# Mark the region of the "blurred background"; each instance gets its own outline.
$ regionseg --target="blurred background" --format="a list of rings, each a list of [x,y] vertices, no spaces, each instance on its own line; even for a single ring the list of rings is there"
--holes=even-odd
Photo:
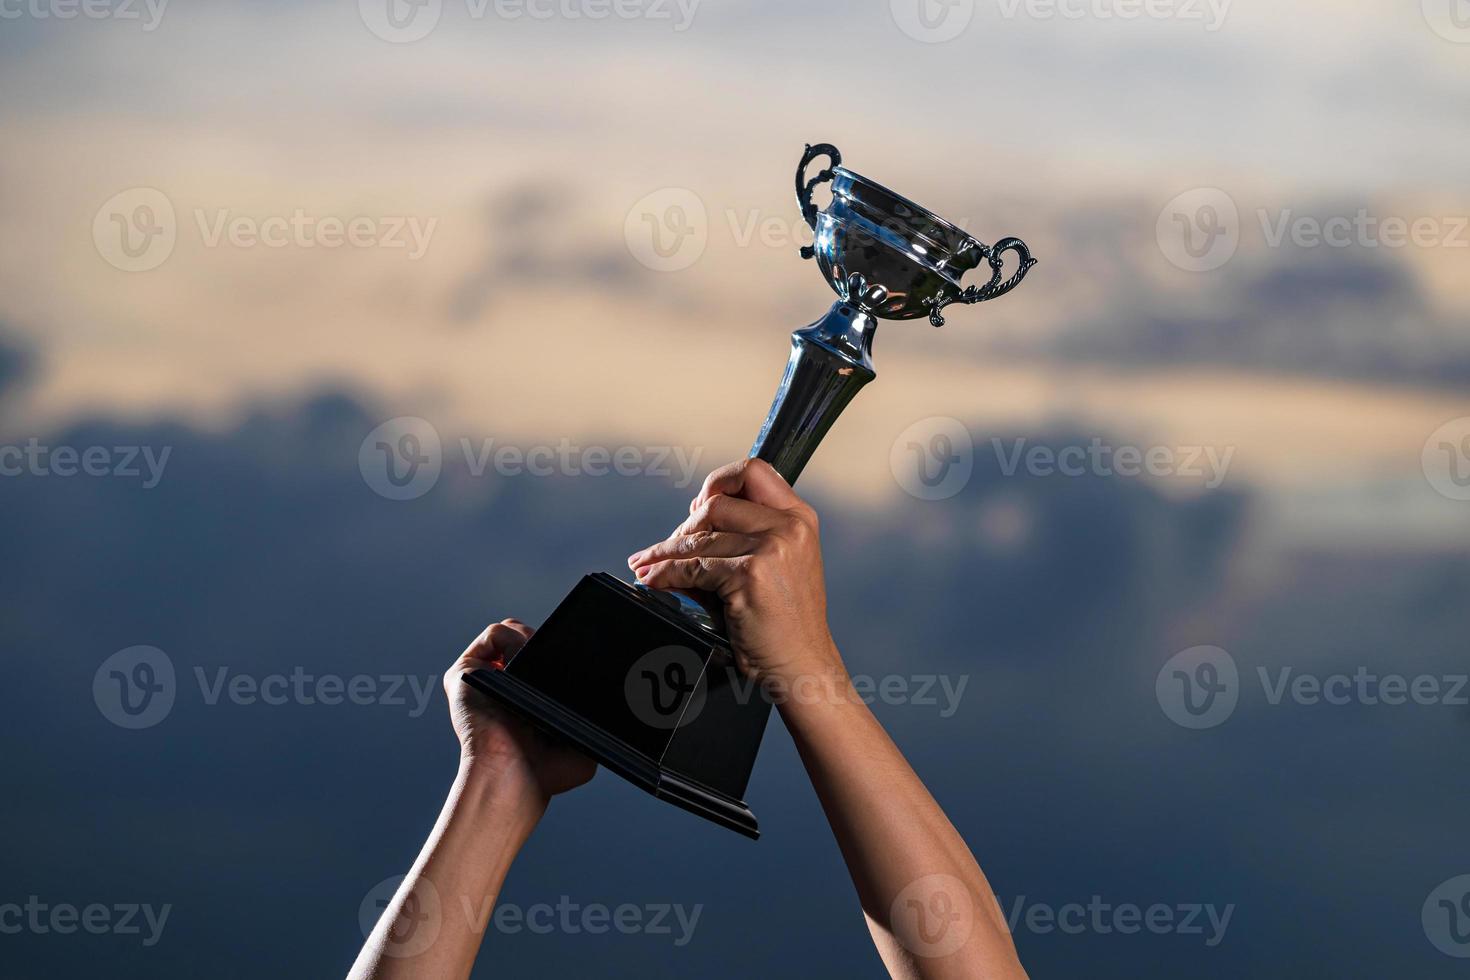
[[[0,648],[4,654],[0,973],[7,977],[340,976],[434,820],[457,761],[438,675],[490,620],[542,620],[578,579],[667,534],[708,470],[748,450],[797,329],[830,304],[791,191],[803,143],[835,142],[848,165],[989,240],[1020,235],[1041,261],[1015,293],[947,319],[884,323],[875,344],[879,378],[847,409],[800,484],[822,514],[833,629],[851,669],[887,689],[873,707],[977,853],[1033,976],[1462,976],[1470,949],[1470,795],[1465,791],[1470,609],[1470,130],[1470,9],[1463,0],[1386,4],[1362,0],[808,0],[338,0],[292,3],[12,0],[0,11]],[[764,831],[756,844],[652,800],[608,773],[556,803],[511,873],[501,906],[666,910],[666,925],[594,933],[573,914],[543,932],[492,919],[476,976],[882,976],[835,846],[784,729],[774,715],[747,797]],[[1160,907],[1151,927],[1116,912]]]

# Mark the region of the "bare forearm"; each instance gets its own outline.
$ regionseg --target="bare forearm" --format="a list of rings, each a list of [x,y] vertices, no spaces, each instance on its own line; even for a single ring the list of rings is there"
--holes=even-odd
[[[487,764],[465,760],[461,765],[444,807],[420,854],[366,942],[349,975],[349,980],[393,980],[412,977],[469,977],[486,924],[511,863],[546,808],[546,799],[534,787]]]
[[[1010,937],[998,914],[990,886],[966,844],[876,719],[852,689],[845,672],[837,671],[822,699],[791,699],[781,709],[842,852],[881,956],[893,975],[905,977],[1024,977]]]

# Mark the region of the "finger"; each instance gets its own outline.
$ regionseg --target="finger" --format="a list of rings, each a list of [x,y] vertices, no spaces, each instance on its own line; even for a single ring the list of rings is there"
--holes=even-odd
[[[706,500],[694,513],[674,530],[670,537],[690,534],[700,531],[722,531],[749,534],[758,534],[781,526],[786,517],[782,512],[741,498],[724,495],[716,495]]]
[[[520,622],[507,620],[489,626],[473,641],[462,655],[461,660],[468,663],[503,664],[523,647],[534,631]]]
[[[704,557],[681,559],[668,559],[640,567],[637,571],[640,582],[649,587],[659,589],[700,589],[722,595],[744,575],[748,558],[743,557],[721,558]]]
[[[805,504],[788,483],[769,463],[759,459],[749,458],[721,467],[710,473],[692,504],[692,509],[696,509],[704,501],[717,494],[736,496],[777,509],[790,509]]]
[[[700,531],[694,533],[672,537],[633,554],[628,560],[629,566],[634,569],[652,562],[672,558],[703,557],[732,557],[752,553],[757,540],[754,536],[738,533],[714,531]]]

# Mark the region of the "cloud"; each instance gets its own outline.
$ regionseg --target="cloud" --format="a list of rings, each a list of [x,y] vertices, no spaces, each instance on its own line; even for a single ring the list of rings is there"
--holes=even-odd
[[[0,629],[9,675],[0,707],[30,748],[11,755],[0,833],[28,844],[3,857],[4,880],[54,899],[172,901],[167,963],[140,962],[122,935],[58,944],[49,936],[7,937],[7,962],[18,971],[82,972],[103,955],[126,975],[195,975],[227,945],[243,972],[328,975],[349,963],[359,941],[355,913],[369,887],[409,864],[453,771],[454,745],[438,694],[422,718],[381,706],[206,704],[195,674],[437,674],[485,623],[509,614],[539,622],[584,572],[620,568],[623,554],[667,531],[688,493],[652,478],[475,477],[450,460],[459,434],[443,423],[444,477],[420,499],[392,502],[371,491],[359,470],[359,446],[383,415],[353,395],[328,391],[296,404],[262,407],[215,434],[175,422],[136,425],[97,420],[41,435],[47,445],[172,447],[166,478],[152,491],[122,479],[27,477],[0,480],[0,528],[9,574]],[[1169,723],[1154,702],[1154,673],[1174,651],[1206,641],[1231,648],[1247,675],[1259,664],[1418,670],[1465,634],[1465,558],[1398,554],[1388,589],[1377,556],[1272,554],[1249,534],[1249,499],[1229,492],[1179,499],[1142,480],[1008,476],[983,452],[967,489],[947,502],[908,500],[882,512],[821,500],[831,619],[851,669],[869,675],[969,677],[958,713],[879,702],[874,707],[981,857],[999,894],[1049,901],[1238,902],[1238,930],[1211,957],[1225,976],[1268,974],[1284,950],[1306,942],[1326,973],[1389,965],[1413,937],[1418,889],[1444,877],[1464,822],[1437,743],[1451,715],[1400,710],[1380,715],[1246,708],[1208,741]],[[686,954],[712,979],[800,969],[852,976],[871,967],[871,948],[852,904],[830,834],[782,726],[772,725],[749,793],[767,836],[756,846],[646,797],[607,774],[558,802],[521,859],[502,901],[669,901],[710,906]],[[645,937],[536,937],[490,936],[498,972],[658,975],[669,953]],[[171,656],[182,686],[171,716],[149,731],[121,731],[101,717],[90,696],[93,671],[114,651],[149,643]],[[1025,961],[1039,975],[1136,976],[1132,945],[1021,932]],[[1418,845],[1386,863],[1354,860],[1381,845],[1384,826],[1412,827]],[[1348,909],[1321,903],[1347,862],[1368,897]],[[1170,975],[1190,972],[1199,952],[1183,941],[1149,948]],[[1082,431],[1022,429],[1009,433],[1055,449],[1091,438]],[[710,868],[750,863],[771,874],[710,876]],[[231,946],[243,923],[273,942]],[[1348,929],[1364,938],[1349,945],[1318,940]],[[1364,786],[1392,787],[1363,810]],[[1279,570],[1261,582],[1246,556]],[[1335,813],[1324,839],[1319,812]]]

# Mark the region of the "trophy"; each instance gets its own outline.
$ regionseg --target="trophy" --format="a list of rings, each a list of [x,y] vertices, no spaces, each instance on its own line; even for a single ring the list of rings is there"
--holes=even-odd
[[[752,838],[759,837],[757,819],[743,800],[772,701],[739,671],[724,633],[717,600],[632,585],[603,572],[585,576],[527,644],[504,666],[467,671],[462,679],[542,730],[562,739],[650,794]],[[797,169],[795,185],[802,216],[814,232],[813,245],[801,248],[802,258],[814,258],[838,298],[822,318],[792,334],[790,355],[772,405],[751,450],[793,485],[823,437],[855,394],[875,377],[870,351],[878,319],[908,320],[926,316],[935,327],[944,324],[942,310],[955,303],[973,304],[999,297],[1017,286],[1035,262],[1023,241],[1006,237],[990,247],[923,208],[843,166],[834,145],[807,145]],[[815,187],[830,180],[831,201],[823,212],[811,201]],[[959,286],[964,273],[979,268],[990,277],[983,285]],[[820,156],[831,164],[806,180],[807,167]],[[1017,266],[1008,277],[1003,270],[1006,252],[1015,252]]]

